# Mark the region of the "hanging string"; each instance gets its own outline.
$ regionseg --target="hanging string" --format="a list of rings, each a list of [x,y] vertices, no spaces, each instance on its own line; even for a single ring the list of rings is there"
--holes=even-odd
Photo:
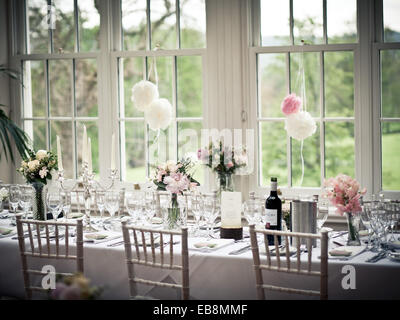
[[[305,77],[304,62],[304,48],[303,46],[301,51],[300,62],[300,66],[299,70],[301,78],[301,96],[303,103],[303,111],[307,111],[306,89]],[[300,152],[301,160],[301,164],[302,172],[300,182],[300,186],[301,188],[303,182],[304,176],[304,161],[303,150],[304,140],[301,140]],[[302,46],[305,44],[304,40],[301,40],[302,44]]]
[[[150,63],[150,68],[148,74],[147,80],[150,80],[151,73],[152,73],[154,67],[154,70],[155,84],[158,88],[158,76],[157,69],[156,56],[154,56],[151,65]],[[155,51],[159,50],[161,45],[157,44],[155,49],[153,50]]]

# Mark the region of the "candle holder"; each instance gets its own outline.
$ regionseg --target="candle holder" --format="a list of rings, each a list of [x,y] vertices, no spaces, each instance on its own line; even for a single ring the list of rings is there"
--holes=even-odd
[[[94,174],[89,171],[89,167],[87,162],[83,160],[82,167],[82,173],[80,179],[76,182],[72,188],[67,188],[64,183],[64,171],[59,169],[58,174],[58,181],[62,189],[67,192],[71,192],[78,187],[81,181],[83,189],[83,194],[85,206],[85,217],[84,221],[85,223],[83,231],[86,232],[94,232],[99,231],[91,225],[91,203],[93,195],[95,192],[97,187],[103,191],[107,191],[111,189],[115,186],[115,182],[119,179],[118,169],[111,169],[109,179],[110,177],[111,182],[109,186],[104,186],[94,179]]]

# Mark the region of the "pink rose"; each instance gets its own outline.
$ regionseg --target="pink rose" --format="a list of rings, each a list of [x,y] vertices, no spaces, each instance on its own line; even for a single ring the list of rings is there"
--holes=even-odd
[[[299,112],[300,109],[302,105],[302,101],[300,97],[297,97],[295,93],[293,93],[285,97],[281,105],[282,112],[287,116],[291,114]]]

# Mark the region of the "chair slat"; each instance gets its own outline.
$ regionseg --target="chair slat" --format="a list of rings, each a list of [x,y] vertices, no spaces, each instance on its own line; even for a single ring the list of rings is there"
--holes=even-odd
[[[48,225],[45,225],[46,238],[47,252],[50,257],[51,252],[50,247],[50,241],[49,232]]]
[[[267,256],[267,262],[270,267],[271,265],[271,254],[269,248],[269,243],[268,238],[266,234],[264,234],[264,241],[265,249]]]
[[[148,261],[147,252],[147,245],[146,243],[144,231],[141,231],[142,239],[142,244],[144,256],[145,263],[146,262]]]
[[[289,251],[290,244],[288,235],[285,236],[286,245],[285,246],[286,250],[285,254],[286,252],[286,260],[287,268],[290,269],[290,249]]]
[[[42,249],[41,236],[40,228],[38,224],[36,224],[36,231],[37,235],[38,247],[39,252],[42,256],[43,251],[42,253]]]
[[[59,253],[59,236],[58,225],[55,225],[55,232],[56,248],[56,254],[58,257]]]
[[[160,232],[160,245],[161,243],[160,250],[160,260],[162,266],[164,263],[164,245],[163,234],[164,233]]]
[[[297,253],[297,270],[300,271],[301,269],[301,246],[300,248],[301,244],[300,237],[296,237]]]
[[[156,262],[155,247],[154,239],[154,235],[152,231],[150,234],[151,240],[152,257],[152,261],[155,262]]]
[[[280,268],[281,264],[280,266],[280,255],[279,246],[278,237],[275,233],[274,235],[275,252],[275,254],[277,261],[278,268]]]
[[[308,238],[307,241],[308,260],[308,271],[311,272],[312,262],[312,239]]]
[[[138,243],[136,230],[132,230],[133,233],[135,246],[137,259],[140,260],[140,256],[139,247]]]
[[[65,229],[65,250],[67,257],[69,253],[69,237],[68,226],[66,226]]]
[[[31,223],[26,224],[28,225],[29,241],[30,239],[31,252],[34,253],[35,251],[34,243],[33,238],[32,230],[31,227]]]

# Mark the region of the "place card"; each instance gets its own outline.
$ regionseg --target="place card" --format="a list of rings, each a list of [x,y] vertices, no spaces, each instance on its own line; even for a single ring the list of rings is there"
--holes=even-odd
[[[241,192],[221,192],[221,222],[220,237],[227,239],[233,239],[237,240],[242,239],[243,235],[243,231],[241,219],[242,196]]]

